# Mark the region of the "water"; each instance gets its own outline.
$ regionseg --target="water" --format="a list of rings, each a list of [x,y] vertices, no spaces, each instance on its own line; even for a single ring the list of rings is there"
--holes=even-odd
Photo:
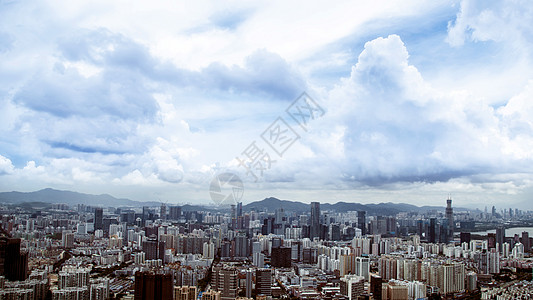
[[[529,236],[532,237],[533,235],[533,227],[517,227],[513,228],[509,228],[505,229],[505,236],[508,237],[513,237],[516,233],[517,235],[521,236],[523,231],[525,231],[529,232]],[[472,234],[484,235],[488,235],[488,233],[496,233],[495,229],[491,230],[483,231],[472,232]]]

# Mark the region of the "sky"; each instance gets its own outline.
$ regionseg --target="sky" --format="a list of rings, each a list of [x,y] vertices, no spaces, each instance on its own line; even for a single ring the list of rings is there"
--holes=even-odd
[[[532,209],[533,184],[533,8],[528,1],[336,1],[334,6],[330,1],[111,1],[20,1],[0,0],[0,191],[30,191],[51,188],[149,201],[184,204],[214,204],[209,191],[228,173],[243,181],[242,202],[247,203],[269,197],[307,202],[400,202],[418,205],[443,205],[450,194],[456,206],[475,208],[490,207]],[[233,191],[231,182],[223,186],[222,194]]]

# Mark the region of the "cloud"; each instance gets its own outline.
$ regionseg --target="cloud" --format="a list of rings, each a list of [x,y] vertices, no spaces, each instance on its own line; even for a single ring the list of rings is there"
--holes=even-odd
[[[5,32],[0,32],[0,54],[7,51],[11,50],[14,39],[11,35]]]
[[[291,99],[306,87],[305,81],[300,74],[278,55],[265,50],[257,50],[246,57],[243,66],[235,65],[229,67],[217,61],[198,71],[193,71],[177,67],[168,61],[164,61],[152,56],[148,48],[122,35],[113,33],[108,30],[99,29],[97,30],[82,30],[71,37],[64,39],[60,42],[60,48],[63,55],[67,60],[75,62],[85,62],[103,70],[111,75],[106,80],[113,78],[122,79],[138,89],[143,87],[141,77],[156,82],[181,87],[187,87],[191,86],[201,90],[210,89],[217,89],[224,92],[252,94],[259,93],[272,96],[277,99]],[[134,94],[143,90],[133,90]]]
[[[236,12],[235,8],[230,10],[230,9],[226,10],[218,11],[212,14],[209,19],[214,25],[223,29],[234,30],[238,28],[238,26],[242,24],[250,15],[250,11],[246,9],[238,10]]]
[[[459,46],[463,45],[465,41],[486,42],[486,41],[507,42],[514,45],[521,45],[524,43],[530,43],[533,36],[533,30],[530,25],[533,21],[533,9],[528,1],[494,1],[462,0],[460,10],[455,21],[449,23],[447,41],[454,46]]]
[[[433,184],[483,174],[493,174],[508,173],[510,182],[514,180],[512,173],[525,172],[521,166],[531,166],[531,151],[529,146],[533,133],[529,120],[529,105],[527,100],[531,91],[530,86],[521,94],[511,99],[508,104],[497,111],[481,99],[467,94],[450,91],[441,91],[430,86],[415,67],[409,64],[407,49],[397,34],[367,42],[349,77],[329,92],[327,101],[323,103],[328,113],[313,125],[314,131],[302,141],[315,155],[304,165],[324,175],[320,178],[324,184],[331,181],[344,182],[345,188],[367,186],[387,189],[397,183],[412,184],[419,182]],[[522,136],[509,140],[511,126],[520,127]]]
[[[14,168],[12,162],[7,158],[1,155],[0,156],[0,175],[12,174]]]
[[[526,196],[531,186],[532,113],[529,100],[532,96],[531,39],[532,9],[525,1],[462,1],[460,7],[446,3],[410,1],[398,5],[385,0],[381,5],[342,3],[334,7],[324,2],[235,4],[230,9],[191,2],[175,8],[158,2],[131,4],[126,11],[120,3],[95,2],[79,5],[24,2],[1,4],[0,63],[0,158],[1,188],[29,188],[50,185],[77,186],[139,199],[159,190],[173,200],[183,195],[205,200],[208,180],[218,171],[241,171],[234,159],[271,124],[302,91],[308,91],[328,112],[310,124],[309,131],[283,155],[258,185],[244,178],[249,195],[277,192],[294,196],[352,200],[353,195],[384,201],[396,196],[417,198],[457,191],[481,199],[478,194]]]
[[[220,64],[212,64],[202,71],[201,78],[205,78],[206,86],[213,87],[223,90],[236,91],[245,91],[251,94],[259,93],[265,95],[272,95],[276,99],[282,99],[287,101],[291,101],[307,88],[305,81],[299,73],[295,70],[282,58],[279,55],[271,53],[265,50],[258,50],[246,58],[244,67],[234,66],[230,68]]]

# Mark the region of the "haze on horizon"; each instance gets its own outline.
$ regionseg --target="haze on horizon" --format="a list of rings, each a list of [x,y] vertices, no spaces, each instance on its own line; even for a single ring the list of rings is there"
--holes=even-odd
[[[444,205],[448,194],[452,195],[454,206],[483,208],[487,206],[528,208],[533,191],[533,7],[526,1],[464,1],[340,2],[334,6],[325,1],[231,2],[227,4],[205,1],[170,4],[162,1],[134,3],[99,1],[57,3],[52,1],[0,1],[0,191],[33,191],[48,187],[94,194],[105,193],[134,200],[209,203],[209,184],[214,175],[226,172],[237,174],[244,181],[244,203],[269,197],[306,202],[400,202],[418,205]],[[253,142],[274,161],[257,180],[240,165],[238,160]],[[304,91],[316,102],[317,116],[301,127],[286,111]],[[276,125],[290,126],[294,143],[287,136],[280,155],[264,142]]]

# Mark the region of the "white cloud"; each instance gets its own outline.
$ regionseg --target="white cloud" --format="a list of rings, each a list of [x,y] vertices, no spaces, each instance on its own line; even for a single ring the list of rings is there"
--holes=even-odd
[[[460,10],[455,21],[449,23],[448,37],[447,40],[452,46],[461,46],[467,40],[483,42],[487,41],[504,42],[512,45],[521,52],[527,49],[523,47],[524,43],[530,44],[533,32],[530,25],[533,21],[533,9],[528,1],[491,1],[469,0],[462,0]]]
[[[10,174],[12,173],[14,168],[12,162],[7,158],[1,155],[0,156],[0,175]]]
[[[503,195],[520,199],[531,192],[533,133],[531,98],[533,94],[531,54],[532,6],[523,1],[488,2],[462,1],[454,20],[443,26],[442,18],[455,13],[448,1],[421,1],[365,3],[342,2],[332,7],[328,2],[278,2],[230,3],[231,8],[201,1],[176,5],[93,1],[89,3],[20,2],[0,4],[0,107],[0,189],[29,190],[47,186],[118,193],[118,197],[151,198],[158,189],[168,198],[207,199],[207,183],[214,173],[225,170],[242,172],[234,160],[277,116],[285,116],[284,109],[305,88],[328,112],[310,125],[310,129],[265,175],[265,180],[257,185],[248,179],[247,197],[271,196],[273,192],[301,199],[316,197],[350,201],[354,198],[384,201],[408,198],[423,204],[424,196],[438,198],[449,191],[482,201],[484,195],[494,200]],[[411,61],[436,63],[431,69]]]

